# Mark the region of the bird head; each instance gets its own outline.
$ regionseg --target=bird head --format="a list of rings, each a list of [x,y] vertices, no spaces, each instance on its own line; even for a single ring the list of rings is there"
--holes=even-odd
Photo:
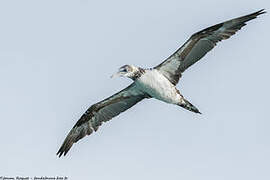
[[[121,67],[120,67],[118,71],[118,72],[111,76],[112,78],[115,77],[124,77],[133,78],[138,71],[139,71],[138,67],[137,67],[133,65],[125,65]]]

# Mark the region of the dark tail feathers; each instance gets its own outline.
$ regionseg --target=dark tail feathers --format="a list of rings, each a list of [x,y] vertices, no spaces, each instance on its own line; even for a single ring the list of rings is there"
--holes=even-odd
[[[184,99],[183,100],[179,105],[180,106],[186,109],[195,113],[197,113],[201,114],[201,112],[193,105],[188,101]]]

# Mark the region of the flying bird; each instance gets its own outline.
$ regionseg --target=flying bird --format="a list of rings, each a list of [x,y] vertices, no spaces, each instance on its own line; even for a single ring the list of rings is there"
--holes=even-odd
[[[60,157],[67,154],[72,145],[87,135],[89,135],[93,132],[98,130],[102,123],[107,121],[118,115],[122,112],[130,108],[144,99],[150,98],[154,98],[167,103],[177,105],[195,113],[201,113],[198,109],[187,100],[183,96],[176,87],[177,84],[184,71],[203,57],[207,53],[215,47],[218,42],[227,39],[233,35],[244,26],[245,26],[247,21],[249,21],[266,12],[263,9],[256,12],[215,25],[202,30],[194,34],[174,53],[159,65],[153,68],[146,69],[132,65],[125,65],[119,68],[119,70],[113,77],[118,76],[127,77],[133,80],[133,83],[124,89],[117,93],[93,105],[84,113],[71,130],[64,141],[57,154]]]

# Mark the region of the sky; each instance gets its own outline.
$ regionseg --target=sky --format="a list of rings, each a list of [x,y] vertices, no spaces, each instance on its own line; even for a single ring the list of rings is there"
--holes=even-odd
[[[143,101],[100,127],[98,131],[76,143],[65,157],[58,158],[56,154],[66,135],[88,107],[129,85],[133,81],[123,78],[110,78],[122,65],[131,64],[145,68],[152,67],[163,61],[184,43],[192,34],[209,26],[262,9],[270,10],[270,1],[266,0],[186,1],[173,0],[161,1],[150,0],[124,1],[120,0],[110,1],[92,1],[88,0],[70,1],[1,0],[0,5],[0,100],[0,114],[1,124],[0,139],[1,145],[0,162],[0,176],[13,177],[48,177],[65,176],[69,179],[122,180],[162,180],[166,179],[175,180],[183,179],[188,180],[236,180],[240,179],[251,180],[255,179],[266,180],[270,179],[270,153],[269,77],[269,30],[270,26],[269,13],[249,22],[242,30],[228,40],[221,42],[200,61],[185,71],[177,87],[184,96],[201,111],[202,115],[196,114],[174,105],[167,104],[153,99]]]

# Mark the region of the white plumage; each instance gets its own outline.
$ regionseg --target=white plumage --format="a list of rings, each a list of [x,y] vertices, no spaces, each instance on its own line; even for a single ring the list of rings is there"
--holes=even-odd
[[[181,101],[181,97],[176,88],[168,79],[157,70],[156,69],[153,69],[149,70],[145,70],[145,74],[144,72],[135,82],[136,86],[142,91],[148,94],[152,97],[165,102],[172,104],[179,104]]]

